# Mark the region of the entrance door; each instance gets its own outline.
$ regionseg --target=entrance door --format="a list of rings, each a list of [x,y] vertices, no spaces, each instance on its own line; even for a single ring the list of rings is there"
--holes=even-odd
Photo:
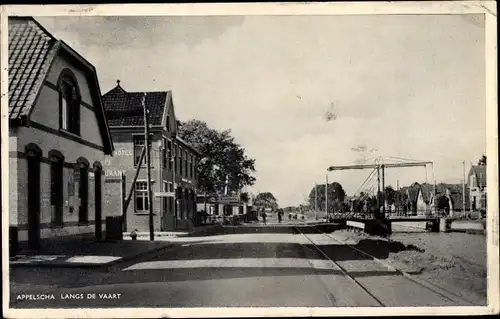
[[[102,237],[102,180],[101,175],[102,177],[102,173],[100,170],[96,170],[94,175],[95,179],[94,178],[95,184],[95,220],[95,235],[97,240],[100,240]]]
[[[28,219],[28,249],[39,250],[40,248],[40,179],[40,161],[38,157],[33,156],[29,156],[28,159]]]
[[[88,223],[88,166],[81,164],[79,178],[79,196],[80,200],[79,215],[79,222],[84,224]]]

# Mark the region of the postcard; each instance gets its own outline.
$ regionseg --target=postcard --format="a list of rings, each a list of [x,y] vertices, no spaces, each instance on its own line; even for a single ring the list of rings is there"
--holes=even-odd
[[[497,78],[496,3],[492,1],[284,3],[21,6],[1,6],[2,216],[3,305],[5,318],[118,318],[299,316],[460,315],[499,313]]]

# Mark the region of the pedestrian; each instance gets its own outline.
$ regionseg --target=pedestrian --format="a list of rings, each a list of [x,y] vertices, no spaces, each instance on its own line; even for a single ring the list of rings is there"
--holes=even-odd
[[[266,223],[266,213],[264,210],[262,214],[263,222],[265,225]]]
[[[282,219],[282,215],[281,211],[278,211],[278,221],[280,224]]]
[[[135,229],[130,233],[130,238],[131,236],[132,240],[137,240],[137,235],[138,237],[137,233],[138,231],[139,230]]]

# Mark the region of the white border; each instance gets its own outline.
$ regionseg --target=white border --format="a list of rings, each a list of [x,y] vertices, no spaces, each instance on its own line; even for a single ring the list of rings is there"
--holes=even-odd
[[[490,314],[499,312],[499,295],[500,289],[499,272],[498,163],[497,82],[496,1],[435,1],[433,2],[406,2],[310,3],[264,3],[230,4],[164,4],[74,5],[2,6],[0,18],[1,54],[1,94],[2,196],[2,220],[4,227],[2,234],[3,246],[8,243],[8,194],[8,123],[7,119],[8,105],[7,65],[8,61],[7,46],[8,40],[7,15],[36,16],[69,16],[122,15],[303,15],[417,14],[463,14],[484,13],[486,17],[486,83],[487,117],[488,197],[488,227],[487,231],[488,253],[488,293],[489,305],[485,307],[437,307],[349,308],[182,308],[102,309],[47,310],[41,309],[19,310],[9,308],[8,298],[3,298],[4,317],[31,318],[49,317],[54,318],[106,318],[125,317],[129,318],[158,317],[242,317],[265,316],[339,316],[422,315],[453,315]],[[2,273],[4,297],[9,294],[8,253],[6,249],[2,249],[2,262],[6,270]]]

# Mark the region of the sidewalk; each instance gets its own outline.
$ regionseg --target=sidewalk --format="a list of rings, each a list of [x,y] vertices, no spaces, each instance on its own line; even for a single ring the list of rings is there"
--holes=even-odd
[[[142,232],[138,233],[138,240],[131,240],[130,233],[123,233],[123,241],[97,241],[93,238],[76,236],[73,238],[66,238],[62,239],[54,238],[43,240],[42,249],[35,254],[20,254],[10,258],[10,267],[80,267],[90,268],[106,266],[110,266],[120,262],[124,262],[177,245],[176,243],[163,239],[168,237],[207,236],[215,233],[221,229],[221,225],[205,225],[196,227],[189,231],[179,232],[155,232],[155,238],[163,238],[162,240],[154,241],[149,241],[149,232]]]
[[[90,239],[74,238],[76,239],[54,240],[43,242],[43,249],[35,254],[20,254],[10,258],[10,267],[80,267],[91,268],[114,265],[119,262],[123,262],[137,258],[141,256],[174,246],[174,243],[166,241],[138,241],[124,240],[115,242],[105,241],[97,241]]]

